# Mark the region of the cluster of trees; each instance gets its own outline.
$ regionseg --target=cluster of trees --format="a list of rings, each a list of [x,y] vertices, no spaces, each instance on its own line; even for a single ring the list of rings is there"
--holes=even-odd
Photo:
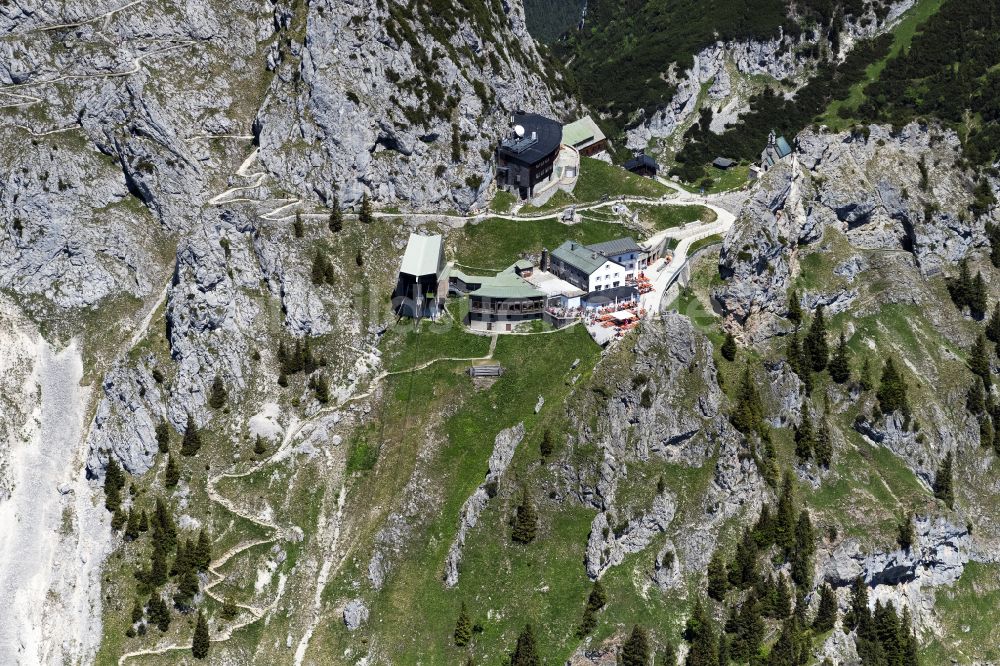
[[[859,575],[852,584],[849,609],[844,618],[844,630],[857,630],[856,642],[858,654],[863,666],[918,666],[920,662],[919,655],[919,647],[911,628],[912,622],[909,609],[904,607],[902,615],[898,614],[892,602],[884,605],[878,599],[873,611],[869,609],[868,588],[863,579]]]
[[[288,387],[288,376],[303,373],[308,377],[309,388],[313,390],[318,401],[324,404],[329,401],[329,384],[324,374],[316,372],[320,368],[326,366],[327,362],[324,356],[317,357],[312,350],[310,338],[306,336],[303,340],[296,339],[290,351],[284,342],[280,340],[277,352],[277,357],[279,364],[278,384],[283,387]]]
[[[969,352],[968,363],[974,376],[967,393],[966,404],[967,410],[979,422],[980,444],[985,447],[992,447],[1000,456],[1000,402],[996,398],[992,390],[993,380],[991,369],[991,360],[993,353],[989,348],[991,343],[995,346],[996,354],[1000,357],[1000,302],[998,302],[986,327],[985,333],[978,336]]]
[[[684,148],[677,154],[677,165],[669,172],[691,183],[705,176],[705,166],[716,157],[721,155],[744,161],[757,161],[766,144],[769,132],[775,130],[791,139],[827,109],[832,101],[847,97],[851,86],[863,79],[867,67],[887,54],[892,41],[891,33],[857,43],[843,62],[821,61],[813,78],[790,99],[768,87],[749,101],[750,111],[740,116],[739,122],[720,135],[711,131],[712,113],[710,109],[703,110],[698,121],[685,134]]]
[[[324,251],[318,250],[314,256],[311,271],[311,280],[314,285],[319,286],[325,284],[334,285],[336,278],[334,267]]]
[[[968,308],[971,315],[977,319],[982,319],[986,315],[988,292],[988,288],[980,270],[973,279],[969,268],[967,260],[963,259],[959,265],[959,274],[955,277],[948,280],[947,285],[952,301],[961,310]]]
[[[818,305],[807,332],[803,338],[800,333],[803,315],[797,292],[793,290],[789,298],[788,318],[796,327],[789,339],[787,350],[787,358],[789,365],[803,383],[807,395],[811,394],[814,380],[812,373],[827,371],[834,382],[844,384],[852,378],[846,338],[841,331],[838,344],[831,359],[825,310],[822,304]]]
[[[730,421],[737,430],[746,436],[754,461],[764,478],[772,485],[777,483],[776,453],[769,426],[766,422],[763,401],[749,365],[744,368],[737,391],[734,408],[730,415]]]
[[[864,88],[864,100],[857,113],[866,121],[889,123],[898,128],[913,120],[935,117],[956,128],[963,139],[964,155],[974,164],[989,168],[1000,156],[1000,72],[995,71],[995,65],[1000,59],[1000,12],[993,0],[985,3],[946,2],[920,26],[909,48],[889,60],[878,78]],[[995,201],[987,188],[982,188],[973,207],[974,214],[980,214]],[[977,116],[977,123],[964,132],[969,111]]]
[[[818,427],[815,426],[809,409],[808,402],[804,401],[801,408],[801,418],[800,423],[795,429],[794,437],[796,446],[796,455],[800,461],[805,462],[814,458],[819,467],[828,468],[832,461],[833,450],[832,437],[829,425],[829,406],[828,401]]]

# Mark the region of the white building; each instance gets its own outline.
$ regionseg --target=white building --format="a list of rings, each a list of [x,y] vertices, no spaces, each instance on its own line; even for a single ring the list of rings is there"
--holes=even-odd
[[[567,241],[553,251],[549,260],[549,271],[587,293],[592,293],[625,286],[645,268],[647,255],[632,238],[623,238],[588,246],[584,246],[572,241]]]

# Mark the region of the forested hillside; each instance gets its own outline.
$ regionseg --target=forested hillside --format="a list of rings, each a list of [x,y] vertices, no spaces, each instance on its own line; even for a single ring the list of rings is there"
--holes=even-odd
[[[703,48],[719,40],[769,39],[784,34],[794,37],[806,31],[812,36],[825,36],[836,46],[844,14],[860,14],[868,3],[858,0],[806,0],[792,4],[785,0],[725,0],[708,3],[695,0],[596,0],[588,5],[584,31],[573,34],[561,49],[574,75],[583,100],[606,114],[617,129],[624,127],[638,108],[648,113],[670,100],[676,86],[663,77],[669,63],[676,63],[679,73],[691,66],[693,56]]]
[[[524,4],[527,24],[529,30],[533,37],[539,41],[547,43],[553,42],[565,33],[578,25],[585,5],[585,0],[526,0]]]

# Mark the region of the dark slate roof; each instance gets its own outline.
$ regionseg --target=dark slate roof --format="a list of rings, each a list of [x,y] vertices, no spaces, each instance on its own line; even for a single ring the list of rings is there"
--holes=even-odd
[[[722,157],[718,157],[713,161],[712,165],[718,168],[725,169],[729,168],[737,164],[735,160],[728,158]]]
[[[605,256],[615,256],[627,253],[636,252],[641,252],[642,250],[633,238],[629,237],[624,237],[596,244],[588,245],[587,249],[594,251]]]
[[[549,156],[559,148],[562,138],[562,124],[557,121],[538,114],[530,113],[518,113],[513,116],[514,124],[524,127],[524,136],[520,138],[513,136],[501,142],[500,151],[520,161],[532,164]],[[534,132],[536,140],[531,140]]]
[[[656,170],[659,168],[655,160],[649,156],[644,154],[635,157],[625,162],[623,166],[627,170],[632,171],[641,167],[647,167]]]

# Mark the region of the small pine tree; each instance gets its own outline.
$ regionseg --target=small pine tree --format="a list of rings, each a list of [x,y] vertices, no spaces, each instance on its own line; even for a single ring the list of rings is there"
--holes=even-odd
[[[227,392],[223,381],[221,375],[217,373],[214,377],[210,391],[208,402],[209,406],[214,409],[220,409],[225,405],[227,397]]]
[[[165,471],[164,484],[167,489],[177,487],[180,477],[180,473],[172,454],[168,454],[167,462]]]
[[[968,390],[966,398],[966,406],[968,411],[973,415],[978,415],[984,412],[986,404],[986,393],[982,378],[977,376],[974,379]]]
[[[194,547],[194,552],[192,557],[192,561],[195,567],[199,571],[206,571],[211,561],[211,541],[204,529],[200,529],[197,542]]]
[[[356,253],[355,262],[356,262],[356,266],[360,268],[364,266],[364,258],[360,250]]]
[[[998,301],[994,308],[992,315],[986,326],[985,334],[988,339],[996,344],[1000,344],[1000,301]]]
[[[181,455],[188,456],[193,456],[197,454],[201,446],[200,435],[192,415],[188,412],[187,421],[182,441],[181,451]]]
[[[266,445],[263,438],[258,434],[256,437],[254,448],[253,450],[255,455],[258,457],[263,456],[266,452]]]
[[[796,455],[801,462],[806,462],[812,458],[815,445],[815,440],[811,418],[807,404],[803,403],[801,410],[802,415],[800,424],[795,430]]]
[[[105,506],[107,510],[113,513],[119,510],[121,503],[121,492],[125,485],[126,478],[122,469],[117,460],[113,457],[109,457],[105,472],[105,480],[104,484],[105,496]]]
[[[656,662],[657,666],[677,666],[677,653],[676,648],[672,642],[667,642],[664,646]]]
[[[319,286],[325,283],[328,261],[325,255],[320,251],[317,252],[314,256],[311,269],[311,280],[314,285]]]
[[[851,587],[850,604],[848,611],[844,617],[844,626],[847,631],[853,630],[866,623],[870,616],[868,602],[868,588],[863,578],[859,575],[854,580]]]
[[[825,307],[821,304],[816,307],[816,313],[805,340],[804,348],[810,368],[818,372],[826,368],[829,360],[829,348],[827,337],[825,314]]]
[[[208,629],[208,625],[203,613],[199,609],[196,626],[194,632],[192,646],[192,655],[197,659],[204,659],[208,656],[210,646]]]
[[[798,291],[793,290],[789,297],[789,304],[787,318],[798,327],[801,323],[803,314],[799,299]]]
[[[948,280],[948,287],[952,300],[961,311],[969,304],[972,287],[972,281],[968,265],[967,260],[963,259],[960,263],[958,277]]]
[[[899,410],[906,414],[909,410],[906,384],[896,367],[893,358],[889,356],[885,363],[877,396],[882,413],[889,414]]]
[[[136,599],[133,606],[131,617],[133,624],[140,622],[143,618],[145,613],[144,607],[142,603],[139,599]]]
[[[239,610],[236,604],[229,598],[227,598],[224,603],[220,612],[221,616],[224,620],[231,621],[237,617]]]
[[[634,625],[633,630],[623,646],[621,662],[622,666],[648,666],[650,654],[650,650],[648,634],[644,628],[638,625]]]
[[[284,370],[281,370],[278,375],[277,382],[280,387],[285,388],[288,386],[288,380]]]
[[[835,625],[837,617],[838,607],[836,596],[829,584],[825,583],[820,587],[820,599],[818,611],[813,623],[813,627],[816,631],[821,633],[831,630]]]
[[[128,512],[124,535],[125,541],[132,541],[139,537],[139,530],[138,515],[133,506]]]
[[[510,666],[541,666],[541,661],[538,655],[538,651],[537,644],[531,624],[526,624],[519,636],[514,650],[510,657]]]
[[[370,224],[373,218],[372,205],[367,193],[364,193],[361,201],[359,216],[359,221],[365,224]]]
[[[162,598],[158,594],[154,593],[147,604],[148,612],[148,617],[150,624],[157,626],[160,631],[165,632],[169,629],[170,619],[170,612],[168,607]]]
[[[737,349],[734,336],[729,332],[727,332],[724,343],[722,345],[720,350],[722,355],[726,360],[731,362],[735,360],[737,352]]]
[[[970,312],[974,318],[981,319],[985,316],[988,306],[987,302],[988,296],[988,290],[981,272],[977,272],[976,278],[972,281],[969,296],[969,304]]]
[[[296,238],[303,238],[305,230],[302,216],[300,212],[296,212],[295,217],[293,223],[293,233]]]
[[[686,666],[718,666],[718,641],[716,632],[711,620],[703,605],[701,597],[697,597],[694,608],[686,623],[684,635],[686,640],[691,644],[687,657]]]
[[[141,510],[138,527],[140,533],[144,533],[148,531],[149,527],[147,514],[145,510]]]
[[[166,453],[169,451],[170,433],[170,429],[169,425],[165,419],[161,419],[157,425],[155,430],[158,447],[160,453]]]
[[[537,518],[533,504],[526,488],[522,492],[522,501],[516,511],[512,534],[512,538],[516,543],[527,544],[531,542],[535,539],[537,529]]]
[[[754,380],[749,365],[744,369],[737,395],[735,408],[730,416],[731,421],[735,428],[745,435],[761,432],[763,428],[764,406],[757,385]]]
[[[125,526],[127,518],[126,513],[119,507],[113,511],[112,515],[111,526],[112,530],[116,532],[120,530]]]
[[[870,360],[866,357],[863,362],[861,371],[859,377],[859,385],[862,391],[870,391],[874,387],[874,383]]]
[[[716,549],[709,562],[707,570],[707,592],[710,597],[718,601],[723,601],[728,590],[729,582],[728,573],[725,564],[721,555],[720,549]]]
[[[340,203],[339,198],[335,193],[330,202],[331,211],[328,222],[329,229],[333,233],[339,233],[343,228],[343,214],[340,208]]]
[[[791,559],[791,567],[792,579],[798,586],[807,588],[812,584],[813,564],[813,556],[815,552],[815,535],[808,510],[803,510],[799,514],[795,532],[795,547]]]
[[[472,628],[470,619],[467,613],[466,606],[462,601],[459,614],[454,631],[454,642],[457,647],[465,647],[471,642],[472,634]]]
[[[828,368],[832,380],[841,385],[850,379],[850,368],[847,353],[847,349],[845,337],[843,331],[841,331],[838,346],[830,363]]]
[[[322,404],[327,404],[330,398],[328,381],[323,374],[318,374],[313,383],[314,393],[318,402]]]
[[[899,525],[897,539],[900,548],[905,551],[909,551],[915,542],[916,537],[912,514],[907,514]]]
[[[984,335],[980,334],[970,350],[968,358],[968,363],[971,371],[982,379],[984,386],[988,392],[992,385],[992,379],[990,367],[990,352],[987,347],[986,339]]]
[[[797,330],[792,332],[789,341],[787,352],[787,357],[788,363],[793,372],[801,378],[804,375],[808,375],[808,371],[803,360],[803,354],[798,332]]]
[[[554,448],[554,439],[550,429],[546,428],[543,433],[541,441],[539,445],[540,456],[543,461],[547,460],[552,455]]]
[[[944,458],[936,473],[933,485],[934,496],[942,501],[950,508],[954,508],[953,474],[952,470],[953,462],[953,457],[951,452],[949,451]]]
[[[461,161],[462,153],[462,145],[460,129],[457,120],[452,125],[451,152],[451,160],[454,165]]]
[[[821,419],[819,429],[817,435],[814,449],[817,465],[828,470],[832,462],[833,448],[832,436],[829,424],[828,414],[826,412]]]
[[[996,431],[994,427],[992,418],[988,415],[984,414],[979,418],[980,432],[980,444],[984,447],[995,447],[998,442]]]
[[[199,584],[198,577],[192,569],[187,568],[178,575],[177,586],[177,591],[174,595],[173,599],[177,608],[184,612],[190,610],[192,601],[199,591]]]
[[[596,614],[606,603],[606,595],[603,586],[598,579],[594,584],[587,601],[581,623],[577,630],[577,636],[581,638],[589,634],[595,628],[597,623]]]

